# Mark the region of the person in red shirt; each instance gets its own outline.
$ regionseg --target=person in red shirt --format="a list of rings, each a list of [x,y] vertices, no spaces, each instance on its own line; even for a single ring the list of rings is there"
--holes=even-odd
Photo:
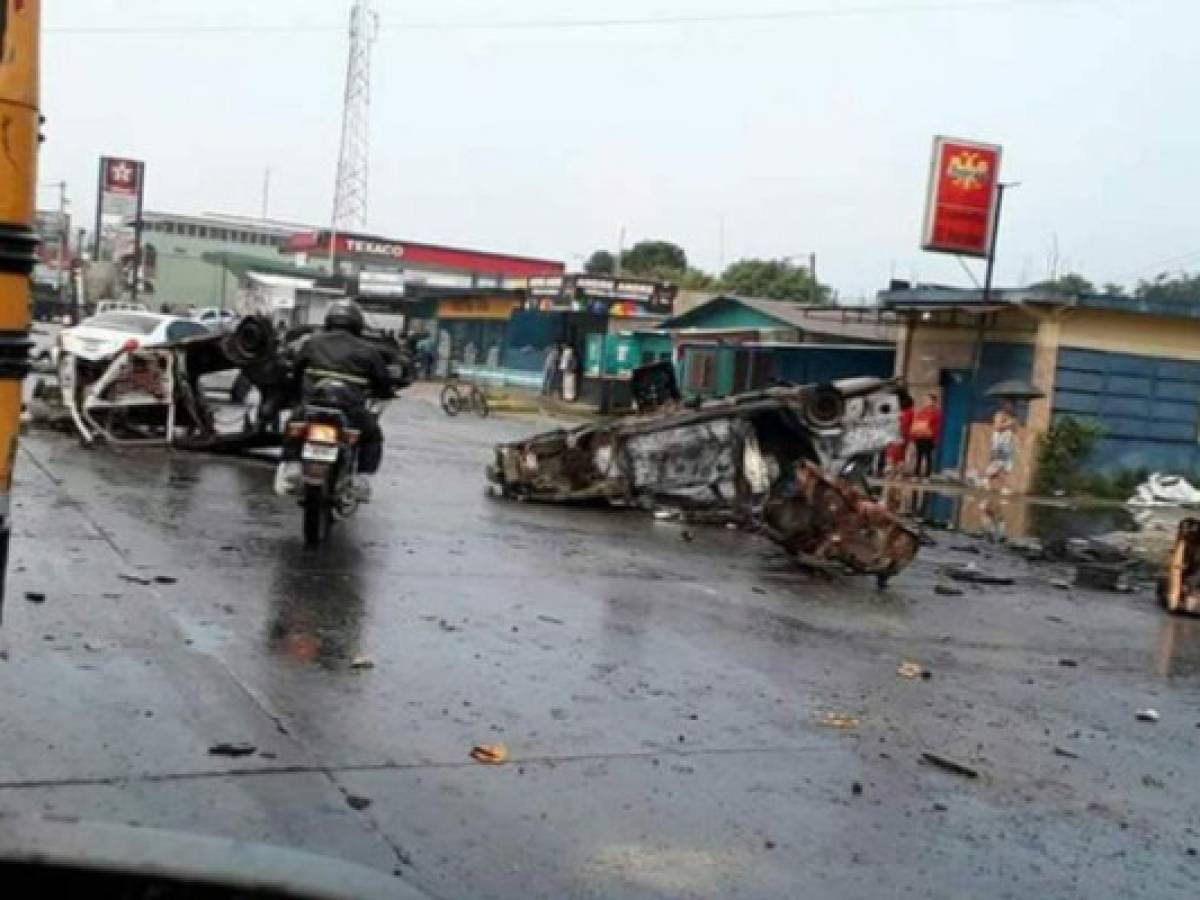
[[[911,443],[911,432],[914,416],[914,405],[911,395],[902,390],[899,394],[900,411],[898,417],[900,441],[889,444],[885,450],[886,475],[894,476],[903,472]]]
[[[932,474],[933,454],[940,440],[942,425],[942,414],[939,404],[939,397],[935,394],[931,393],[927,395],[926,402],[914,413],[910,434],[915,444],[917,453],[916,476],[920,478],[929,478]]]

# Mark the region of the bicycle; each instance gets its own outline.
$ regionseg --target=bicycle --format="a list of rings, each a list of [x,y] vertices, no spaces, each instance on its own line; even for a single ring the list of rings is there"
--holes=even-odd
[[[489,417],[490,410],[486,397],[481,389],[473,383],[461,384],[453,374],[441,392],[440,403],[443,410],[448,416],[456,416],[465,409],[472,410],[481,418]]]

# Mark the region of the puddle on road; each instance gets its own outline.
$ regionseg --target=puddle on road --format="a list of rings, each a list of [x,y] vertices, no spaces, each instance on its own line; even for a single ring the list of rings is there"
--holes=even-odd
[[[1019,496],[1003,496],[931,489],[887,487],[883,498],[890,509],[905,515],[913,515],[936,527],[949,528],[968,533],[1009,539],[1034,538],[1044,543],[1074,539],[1094,538],[1113,533],[1130,533],[1139,531],[1140,527],[1133,514],[1125,507],[1109,505],[1084,505],[1035,500]]]

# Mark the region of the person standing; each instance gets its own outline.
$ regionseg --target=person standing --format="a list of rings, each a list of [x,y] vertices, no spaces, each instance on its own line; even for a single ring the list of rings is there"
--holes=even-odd
[[[940,441],[942,425],[942,414],[937,393],[931,393],[926,396],[926,401],[914,414],[910,434],[916,448],[916,477],[926,479],[932,477],[933,467],[933,454]]]
[[[905,389],[898,393],[900,409],[898,416],[898,425],[900,436],[900,440],[887,445],[885,449],[885,473],[889,478],[904,473],[909,450],[912,440],[912,429],[914,417],[914,404],[911,396]]]
[[[578,377],[579,373],[576,354],[572,346],[568,345],[562,351],[560,367],[561,371],[561,392],[562,398],[565,402],[574,403],[578,398]]]
[[[560,344],[556,342],[548,348],[544,363],[543,371],[542,394],[546,396],[551,396],[556,386],[559,373],[560,351]]]
[[[986,474],[990,490],[1008,493],[1008,479],[1015,467],[1016,434],[1017,420],[1012,401],[1005,399],[1001,404],[992,421],[991,451]]]

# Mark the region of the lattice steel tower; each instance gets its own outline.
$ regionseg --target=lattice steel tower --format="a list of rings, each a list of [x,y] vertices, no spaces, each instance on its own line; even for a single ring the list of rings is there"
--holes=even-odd
[[[371,68],[372,48],[378,34],[379,18],[373,7],[373,0],[355,0],[350,15],[350,42],[345,91],[343,120],[332,223],[335,231],[356,231],[365,228],[367,216],[369,177]]]

